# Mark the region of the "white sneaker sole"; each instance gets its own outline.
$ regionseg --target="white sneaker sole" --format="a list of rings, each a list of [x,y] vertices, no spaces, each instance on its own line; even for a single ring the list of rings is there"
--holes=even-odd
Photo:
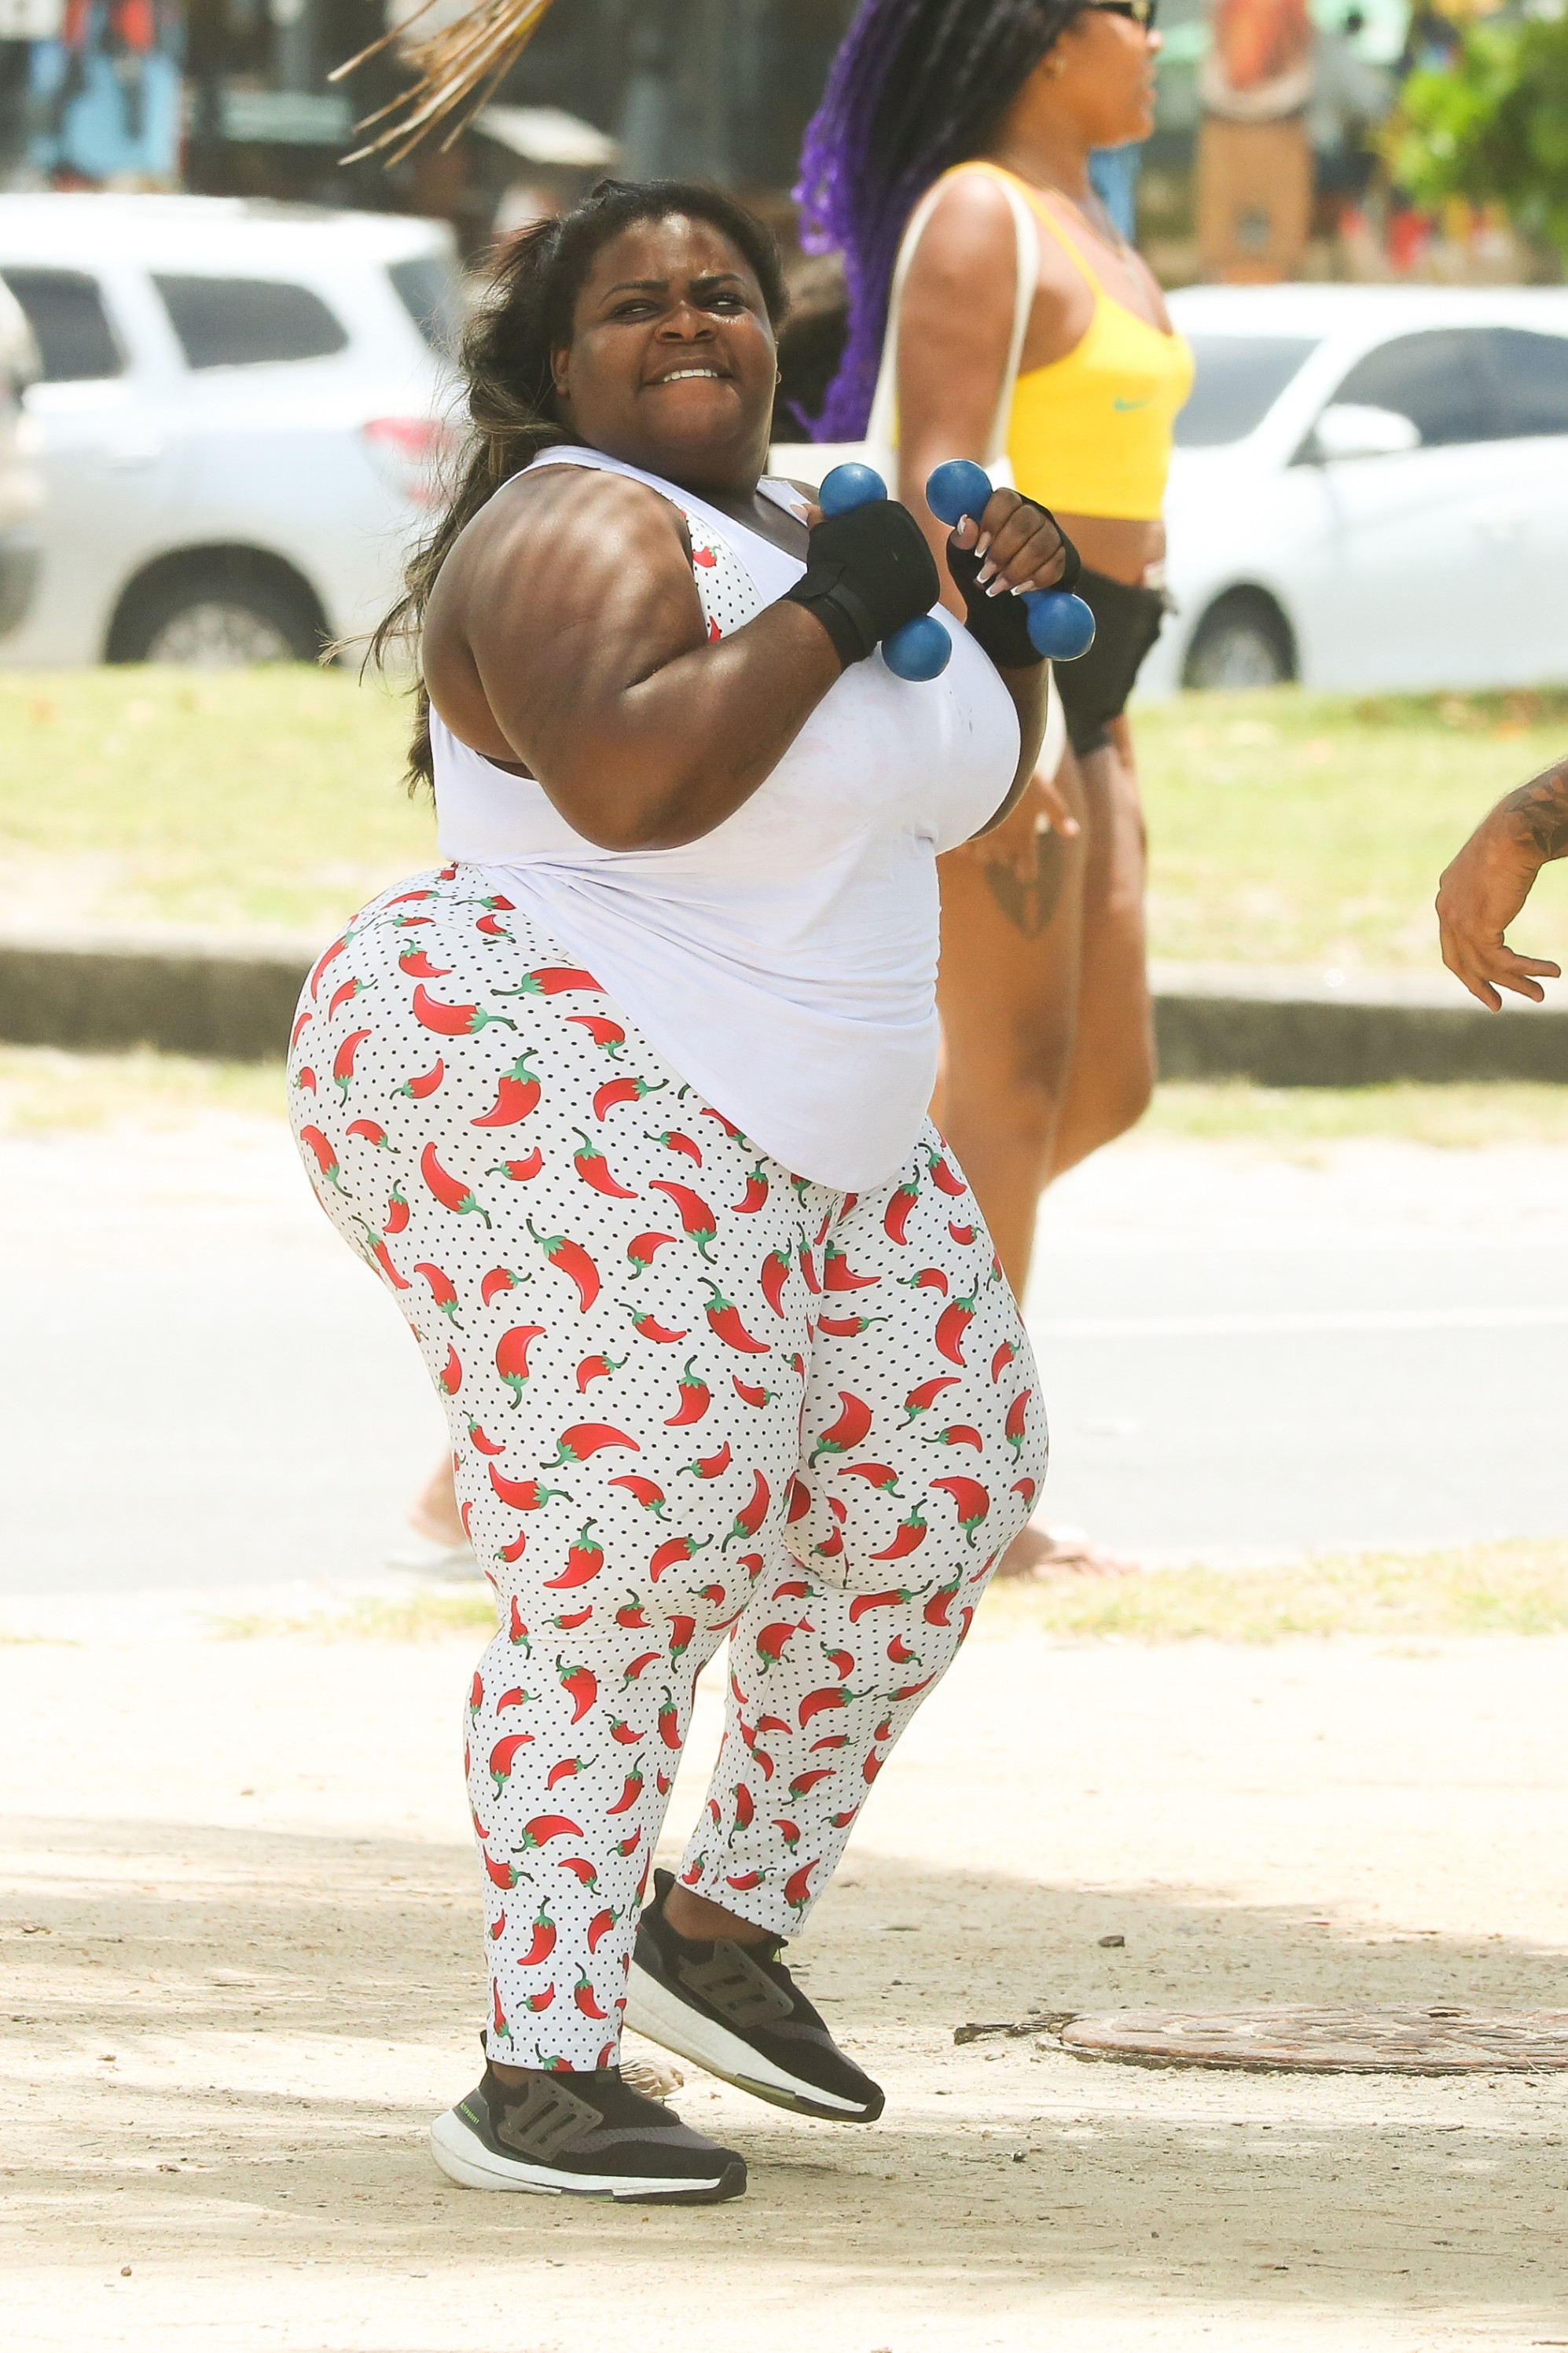
[[[793,2076],[756,2052],[747,2042],[720,2023],[702,2017],[634,1961],[630,1975],[625,2024],[668,2050],[694,2062],[705,2070],[768,2103],[800,2112],[868,2122],[863,2105],[841,2098]]]
[[[586,2177],[517,2159],[500,2157],[487,2147],[453,2109],[435,2119],[429,2135],[430,2152],[440,2169],[459,2185],[476,2189],[550,2196],[573,2195],[640,2200],[712,2195],[721,2189],[725,2175],[702,2178]]]

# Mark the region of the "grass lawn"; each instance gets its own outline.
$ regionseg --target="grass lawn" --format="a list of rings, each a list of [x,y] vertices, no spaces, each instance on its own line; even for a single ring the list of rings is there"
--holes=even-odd
[[[397,696],[344,675],[284,666],[207,676],[164,669],[101,669],[33,676],[0,673],[0,922],[30,929],[168,925],[208,931],[329,935],[346,914],[390,879],[434,861],[434,821],[428,799],[410,801],[399,781],[407,710]]]
[[[408,799],[398,781],[407,715],[400,697],[344,674],[284,668],[217,675],[116,669],[35,675],[0,672],[0,923],[34,928],[166,924],[213,930],[326,934],[375,888],[433,858],[433,825],[428,801]],[[1152,841],[1151,944],[1155,956],[1187,961],[1437,970],[1431,902],[1437,874],[1486,806],[1568,747],[1568,694],[1340,700],[1287,691],[1245,697],[1188,696],[1139,712],[1136,720]],[[1520,944],[1568,962],[1568,863],[1545,873],[1517,934]]]
[[[1246,696],[1188,696],[1139,712],[1135,722],[1151,839],[1150,950],[1159,958],[1439,972],[1433,902],[1437,877],[1488,806],[1568,751],[1568,694],[1348,699],[1286,691]],[[1568,868],[1546,872],[1514,937],[1520,949],[1568,961]]]
[[[1427,1555],[1330,1556],[1291,1568],[1219,1573],[1202,1567],[1109,1577],[1065,1577],[1038,1583],[994,1585],[987,1597],[981,1631],[1004,1638],[1010,1628],[1026,1624],[1065,1639],[1166,1643],[1202,1639],[1258,1644],[1297,1637],[1380,1636],[1403,1640],[1469,1635],[1536,1635],[1568,1631],[1568,1539],[1481,1544]],[[471,1635],[493,1624],[494,1608],[486,1590],[477,1588],[366,1602],[345,1612],[288,1620],[261,1617],[224,1620],[225,1631],[240,1638],[290,1631],[326,1639],[429,1640],[447,1633]]]
[[[1288,1155],[1337,1142],[1372,1138],[1458,1149],[1499,1144],[1568,1145],[1568,1087],[1516,1082],[1470,1085],[1396,1085],[1344,1090],[1269,1089],[1236,1082],[1162,1084],[1150,1113],[1120,1149],[1178,1142],[1245,1144]],[[286,1099],[282,1064],[208,1061],[143,1050],[122,1054],[79,1054],[53,1049],[0,1045],[0,1134],[87,1130],[121,1123],[167,1127],[214,1113],[281,1121]]]

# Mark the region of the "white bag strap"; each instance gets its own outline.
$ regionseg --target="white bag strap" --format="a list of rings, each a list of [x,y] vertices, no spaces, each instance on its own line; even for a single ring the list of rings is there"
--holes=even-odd
[[[1000,172],[989,173],[1004,193],[1013,217],[1016,249],[1014,315],[1006,368],[991,425],[984,462],[991,470],[1005,459],[1012,399],[1039,275],[1040,248],[1038,232],[1031,207],[1012,177]],[[865,438],[871,449],[891,451],[896,448],[896,396],[898,325],[906,280],[918,243],[950,176],[946,174],[925,194],[912,214],[900,246],[890,292],[889,310],[876,386]]]

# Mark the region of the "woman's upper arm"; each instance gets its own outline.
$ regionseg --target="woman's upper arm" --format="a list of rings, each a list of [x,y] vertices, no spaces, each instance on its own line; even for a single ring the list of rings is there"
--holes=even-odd
[[[987,174],[973,173],[957,175],[934,206],[911,261],[902,296],[897,348],[897,385],[900,445],[906,459],[902,487],[906,501],[921,512],[910,495],[924,481],[927,458],[936,449],[942,456],[986,457],[1004,376],[1014,320],[1016,284],[1016,234],[1007,196]]]
[[[668,502],[644,486],[597,470],[554,466],[513,491],[503,508],[486,510],[488,526],[443,570],[429,616],[433,631],[456,630],[472,661],[492,714],[520,759],[536,776],[559,776],[602,726],[614,727],[620,700],[629,689],[707,638],[680,516]]]

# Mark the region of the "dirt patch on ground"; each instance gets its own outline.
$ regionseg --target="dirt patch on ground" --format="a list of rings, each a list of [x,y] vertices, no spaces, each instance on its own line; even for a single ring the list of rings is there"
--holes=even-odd
[[[189,1641],[135,1604],[113,1643],[0,1647],[0,1713],[12,1805],[0,1877],[5,2343],[18,2353],[194,2346],[202,2353],[599,2353],[604,2348],[815,2345],[831,2353],[936,2347],[1328,2348],[1405,2353],[1568,2340],[1568,2279],[1558,2223],[1568,2182],[1561,2077],[1430,2080],[1228,2076],[1083,2063],[1038,2037],[954,2046],[964,2021],[1128,2005],[1456,2000],[1504,2009],[1563,2004],[1568,1907],[1560,1870],[1568,1799],[1560,1735],[1563,1641],[1174,1646],[1062,1643],[999,1609],[911,1734],[798,1954],[812,1993],[890,2093],[885,2123],[862,2132],[782,2116],[689,2071],[683,2111],[747,2151],[753,2189],[738,2206],[667,2214],[464,2194],[434,2171],[421,2144],[429,2116],[474,2079],[480,2003],[477,1908],[455,1749],[472,1641]],[[694,1768],[712,1754],[718,1702],[705,1690],[693,1740]],[[676,1788],[673,1829],[701,1802],[695,1769]]]

